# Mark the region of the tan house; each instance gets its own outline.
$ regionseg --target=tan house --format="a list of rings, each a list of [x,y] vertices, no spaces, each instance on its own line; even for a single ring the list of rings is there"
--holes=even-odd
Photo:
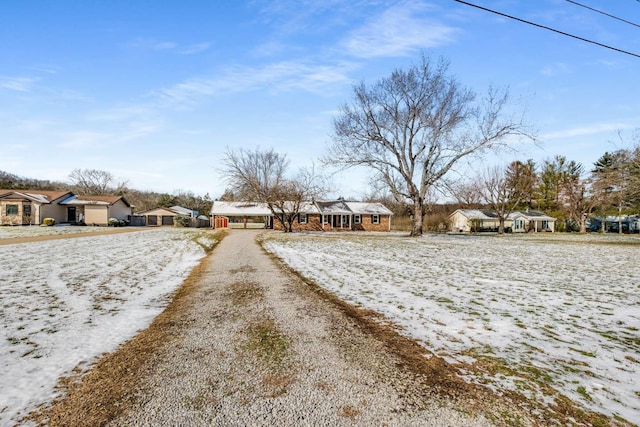
[[[67,222],[67,218],[65,209],[61,208],[58,203],[73,195],[68,191],[15,190],[4,190],[0,189],[0,225],[37,225],[41,224],[44,218],[52,218],[58,223]]]
[[[23,225],[40,225],[45,218],[52,218],[58,223],[67,223],[72,224],[85,223],[91,225],[107,225],[110,218],[127,221],[132,214],[132,207],[123,196],[78,196],[69,191],[17,190],[0,190],[0,224]]]
[[[497,214],[494,210],[471,209],[458,209],[449,216],[450,221],[451,231],[464,233],[467,232],[494,232],[498,230],[499,224],[499,219]],[[529,210],[530,211],[515,211],[510,213],[505,220],[504,226],[506,231],[515,233],[536,232],[551,232],[555,231],[555,223],[556,219],[541,212]]]
[[[392,212],[380,203],[350,202],[341,200],[321,201],[303,202],[293,223],[293,230],[298,231],[390,231]],[[254,224],[258,223],[261,227],[282,230],[283,226],[273,215],[265,203],[247,202],[236,202],[214,201],[211,212],[214,228],[224,228],[242,225],[241,228],[250,228]]]
[[[199,215],[198,211],[193,210],[179,206],[173,206],[171,207],[160,207],[137,213],[136,216],[143,216],[145,219],[145,224],[148,226],[174,226],[174,217],[180,215],[189,217],[191,226],[196,227],[210,227],[209,217],[203,215]]]

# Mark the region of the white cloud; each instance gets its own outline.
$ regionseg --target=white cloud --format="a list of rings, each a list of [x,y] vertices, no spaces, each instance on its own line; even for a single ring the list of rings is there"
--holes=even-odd
[[[570,128],[544,134],[539,138],[542,140],[548,140],[592,135],[626,129],[633,128],[633,126],[618,122],[612,123],[603,123],[587,126]]]
[[[203,42],[186,45],[180,45],[179,43],[171,41],[159,41],[152,38],[138,38],[126,44],[127,48],[128,47],[158,51],[166,51],[184,55],[190,55],[200,53],[208,50],[211,44],[210,42]]]
[[[406,56],[419,49],[440,46],[451,41],[456,29],[421,16],[428,9],[427,5],[416,3],[403,2],[388,9],[380,15],[370,20],[362,27],[355,30],[342,42],[342,46],[348,54],[361,58],[367,58],[385,56]]]
[[[208,42],[201,42],[203,43],[199,43],[182,47],[178,49],[178,53],[184,55],[191,55],[203,52],[207,50],[208,50],[212,43]]]
[[[154,91],[151,95],[164,105],[169,104],[175,107],[186,107],[205,97],[253,91],[261,88],[273,92],[287,91],[297,89],[319,94],[324,94],[334,85],[349,82],[348,72],[357,66],[347,62],[329,65],[323,65],[307,64],[303,62],[286,61],[269,64],[262,67],[229,67],[222,75],[211,78],[192,78],[176,84],[170,87]]]
[[[32,88],[33,84],[39,80],[38,78],[24,77],[12,77],[0,76],[0,88],[3,88],[15,91],[22,92],[30,92]]]

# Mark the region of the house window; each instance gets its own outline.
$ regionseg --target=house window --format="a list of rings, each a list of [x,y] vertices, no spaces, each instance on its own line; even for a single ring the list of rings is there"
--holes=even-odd
[[[330,220],[329,215],[323,215],[323,223],[325,224],[329,224],[330,222]]]
[[[520,230],[524,229],[524,221],[525,220],[519,219],[515,221],[514,228],[516,230]]]
[[[307,214],[301,213],[300,213],[298,218],[298,222],[301,224],[307,223]]]
[[[361,224],[361,215],[354,215],[354,216],[353,220],[354,224]]]
[[[32,213],[31,209],[31,205],[23,205],[23,216],[26,217],[31,217]]]
[[[371,220],[372,224],[379,224],[380,222],[380,216],[378,215],[371,215]]]
[[[6,207],[6,216],[17,216],[18,214],[18,205],[14,204],[7,204]]]
[[[542,229],[544,230],[548,230],[550,229],[549,225],[549,221],[545,220],[543,220],[542,223]]]

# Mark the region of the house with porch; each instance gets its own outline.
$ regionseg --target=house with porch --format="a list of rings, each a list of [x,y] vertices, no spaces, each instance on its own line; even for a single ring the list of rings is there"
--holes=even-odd
[[[496,211],[483,209],[457,209],[449,217],[451,231],[460,233],[475,232],[497,232],[499,225],[499,219]],[[534,232],[551,232],[555,231],[555,223],[556,219],[541,212],[529,210],[511,212],[506,218],[504,223],[505,231],[517,233]]]
[[[132,207],[123,196],[80,196],[68,191],[20,190],[0,190],[0,225],[40,225],[45,218],[52,218],[58,223],[78,224],[83,223],[91,225],[107,225],[110,218],[127,221],[132,214]]]
[[[300,206],[298,215],[294,218],[293,227],[294,231],[390,231],[392,212],[380,203],[352,202],[341,200],[303,202]],[[240,228],[254,228],[283,229],[282,224],[275,218],[266,203],[246,202],[236,202],[214,201],[211,213],[213,228],[227,228],[231,227]]]

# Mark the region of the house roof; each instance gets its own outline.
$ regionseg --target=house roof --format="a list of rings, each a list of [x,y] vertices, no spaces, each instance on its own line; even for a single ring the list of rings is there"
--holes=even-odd
[[[354,202],[345,202],[348,208],[355,214],[362,214],[385,215],[393,215],[393,213],[381,203]]]
[[[65,196],[73,194],[69,191],[57,191],[35,190],[6,190],[0,189],[0,198],[10,197],[12,194],[21,197],[43,204],[49,204]]]
[[[555,221],[556,219],[550,216],[549,216],[542,212],[529,210],[530,211],[514,211],[509,215],[509,219],[514,218],[520,217],[524,217],[529,220],[538,220]]]
[[[342,200],[335,201],[301,202],[299,212],[309,214],[339,215],[342,214],[348,215],[353,214],[369,214],[392,215],[392,212],[383,205],[379,203],[351,202],[346,202]],[[215,201],[212,207],[211,214],[225,216],[268,216],[273,214],[266,203],[250,202],[235,202]],[[293,203],[290,204],[285,204],[285,209]]]
[[[347,204],[342,200],[337,200],[335,201],[317,201],[316,203],[321,213],[326,215],[331,214],[351,214],[353,213],[349,208]]]
[[[238,202],[214,201],[212,206],[211,215],[232,216],[258,216],[271,215],[271,212],[266,203],[250,202]]]
[[[88,196],[72,195],[59,203],[59,204],[64,205],[102,205],[109,206],[114,204],[121,200],[127,207],[131,206],[126,199],[122,196]]]
[[[169,209],[176,212],[177,213],[183,215],[193,216],[197,216],[198,212],[181,206],[173,206],[169,208]]]
[[[474,220],[498,220],[498,216],[495,210],[463,209],[458,209],[451,214],[452,217],[455,213],[459,213],[469,219]],[[556,219],[547,215],[542,212],[529,210],[530,211],[515,211],[510,213],[507,217],[508,220],[512,220],[519,217],[523,217],[529,220],[536,220],[555,221]]]
[[[156,208],[148,209],[143,211],[137,212],[136,215],[144,215],[148,214],[155,211],[157,216],[157,212],[163,212],[168,214],[172,214],[174,215],[179,213],[170,208],[164,207],[158,207]]]

